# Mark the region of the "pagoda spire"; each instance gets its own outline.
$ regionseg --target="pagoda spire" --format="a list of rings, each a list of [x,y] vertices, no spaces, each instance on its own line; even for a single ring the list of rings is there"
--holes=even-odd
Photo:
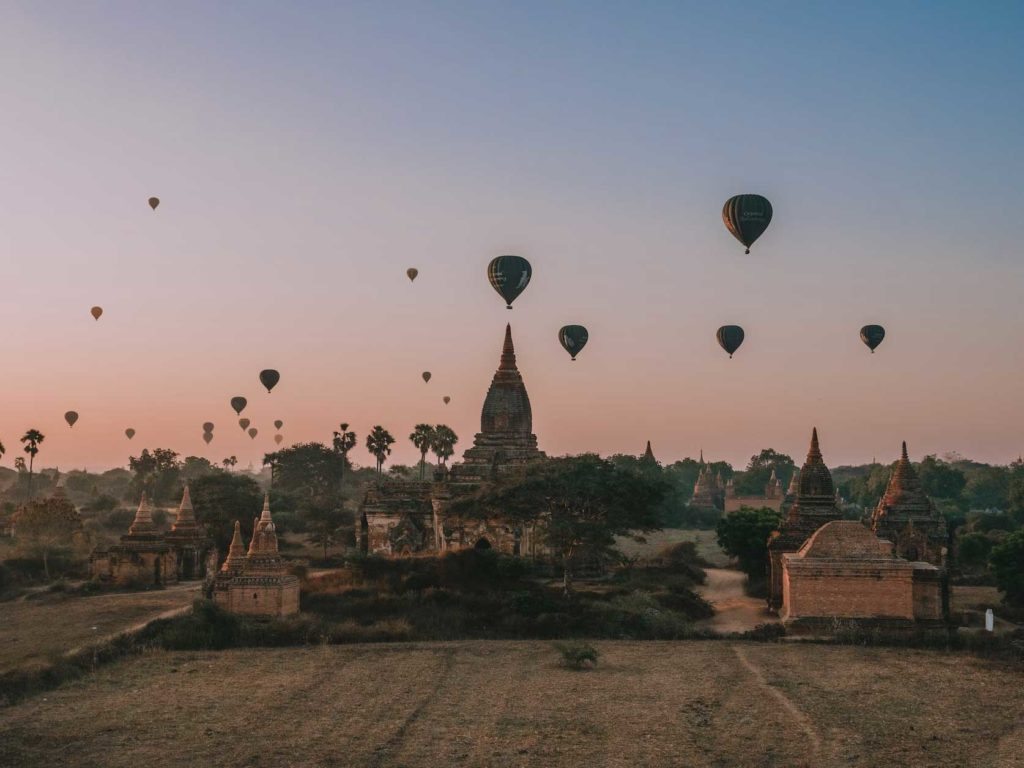
[[[812,430],[812,435],[809,450],[807,456],[807,463],[822,463],[822,456],[819,445],[818,433],[815,426]]]
[[[184,486],[183,494],[172,529],[175,530],[186,527],[193,527],[196,522],[193,506],[190,497],[189,485]]]
[[[657,461],[653,453],[652,446],[649,439],[646,444],[646,448],[643,457],[644,460],[649,461]]]
[[[510,324],[507,324],[499,366],[499,370],[510,371],[517,371],[516,357],[515,353]]]
[[[153,532],[155,529],[149,504],[146,494],[143,492],[141,497],[139,506],[132,524],[129,529],[129,534],[133,535],[149,533]]]
[[[266,493],[264,499],[261,515],[259,521],[261,523],[272,523],[269,499],[269,493]]]
[[[901,461],[909,462],[908,452],[907,445],[906,441],[902,441],[902,448]]]
[[[233,535],[226,559],[222,566],[221,570],[226,572],[231,571],[237,568],[246,555],[245,547],[242,538],[239,521],[235,520]]]

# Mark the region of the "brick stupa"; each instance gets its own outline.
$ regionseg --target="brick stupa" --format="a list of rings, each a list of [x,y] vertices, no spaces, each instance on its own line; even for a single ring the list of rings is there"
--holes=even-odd
[[[768,542],[770,568],[768,605],[771,610],[777,611],[781,608],[783,599],[782,558],[783,553],[798,551],[808,539],[821,527],[827,523],[841,518],[841,513],[836,504],[834,484],[830,472],[825,464],[820,449],[817,431],[815,427],[812,431],[810,447],[804,464],[800,471],[796,496],[778,530],[772,533]]]
[[[903,442],[901,457],[892,471],[886,490],[871,518],[871,527],[876,535],[893,543],[898,556],[911,561],[925,561],[941,567],[945,565],[945,554],[947,543],[946,522],[925,493],[915,470],[909,459],[906,442]]]

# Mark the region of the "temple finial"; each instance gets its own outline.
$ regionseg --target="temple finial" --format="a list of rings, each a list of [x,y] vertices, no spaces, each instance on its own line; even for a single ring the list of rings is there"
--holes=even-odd
[[[500,361],[499,370],[509,370],[513,371],[517,370],[515,353],[510,324],[507,324]]]
[[[269,498],[269,493],[266,493],[264,499],[263,506],[260,518],[260,522],[272,522],[270,509]]]
[[[906,441],[902,441],[902,452],[901,459],[906,462],[909,461],[907,445]]]
[[[807,462],[820,462],[822,458],[819,445],[819,440],[816,426],[812,430],[812,434],[811,441],[807,457]]]

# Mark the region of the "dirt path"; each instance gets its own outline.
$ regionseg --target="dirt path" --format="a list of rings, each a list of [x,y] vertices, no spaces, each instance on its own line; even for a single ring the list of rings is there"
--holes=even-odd
[[[707,568],[707,583],[698,589],[699,593],[714,606],[716,612],[714,617],[701,622],[702,626],[723,633],[748,631],[760,624],[775,623],[778,619],[767,612],[764,600],[747,596],[744,591],[745,574],[736,570],[716,568]]]

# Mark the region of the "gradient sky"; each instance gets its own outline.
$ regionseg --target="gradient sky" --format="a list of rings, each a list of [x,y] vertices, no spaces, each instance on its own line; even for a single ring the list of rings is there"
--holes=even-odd
[[[471,443],[507,321],[511,321],[541,447],[550,454],[586,451],[639,453],[648,438],[663,462],[698,453],[740,465],[766,445],[802,457],[814,424],[828,464],[896,459],[903,438],[914,455],[955,450],[985,461],[1008,462],[1024,450],[1024,338],[1021,182],[1024,165],[1024,5],[1017,3],[512,3],[2,2],[0,6],[0,255],[5,266],[0,291],[0,433],[10,466],[28,426],[45,432],[42,466],[107,468],[148,446],[259,464],[280,417],[287,441],[325,440],[343,419],[360,434],[356,462],[371,463],[361,439],[378,422],[398,436],[394,460],[410,463],[418,457],[406,438],[416,422],[447,422],[461,435],[456,455]],[[748,257],[720,223],[722,202],[741,191],[765,194],[774,204],[774,222]],[[509,313],[485,280],[487,261],[505,252],[533,262],[534,280]],[[591,344],[574,364],[559,347],[555,331],[566,322],[587,325]],[[727,322],[745,326],[748,340],[732,361],[716,346],[714,331]],[[243,435],[227,400],[247,395],[258,440]],[[869,321],[884,324],[890,335],[872,357],[857,332]],[[270,396],[256,382],[260,368],[279,367],[283,381]],[[213,445],[201,443],[201,423],[217,423]],[[82,415],[73,431],[62,422],[68,408]],[[94,303],[107,311],[97,324],[88,313]],[[409,265],[421,270],[414,285],[403,274]]]

